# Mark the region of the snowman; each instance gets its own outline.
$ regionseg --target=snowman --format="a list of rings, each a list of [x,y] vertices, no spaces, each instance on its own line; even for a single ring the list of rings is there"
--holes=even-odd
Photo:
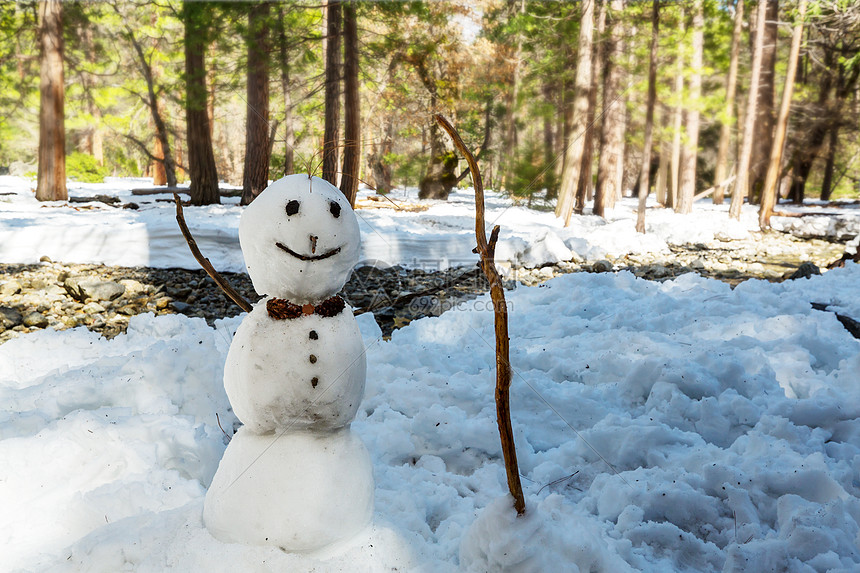
[[[342,192],[324,180],[306,175],[292,175],[274,182],[246,208],[240,220],[239,237],[247,269],[256,291],[264,297],[241,323],[230,346],[224,372],[225,390],[236,415],[243,424],[228,446],[206,496],[203,516],[206,527],[216,538],[226,542],[276,546],[288,551],[311,551],[354,536],[369,523],[373,505],[373,479],[370,458],[361,440],[349,429],[364,392],[366,364],[362,339],[351,309],[337,296],[359,258],[360,236],[356,216]]]

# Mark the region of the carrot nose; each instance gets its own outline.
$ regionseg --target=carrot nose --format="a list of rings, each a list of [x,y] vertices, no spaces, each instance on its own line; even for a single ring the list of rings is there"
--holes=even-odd
[[[311,249],[312,254],[315,253],[318,237],[314,235],[310,235]]]

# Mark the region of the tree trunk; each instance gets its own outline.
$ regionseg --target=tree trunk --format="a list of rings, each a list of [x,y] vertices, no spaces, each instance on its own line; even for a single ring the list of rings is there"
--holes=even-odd
[[[823,201],[829,201],[831,196],[832,190],[833,176],[836,153],[838,142],[839,123],[835,123],[831,128],[829,135],[829,144],[821,190],[820,199]]]
[[[439,133],[439,128],[435,120],[430,125],[429,133],[430,145],[430,162],[426,172],[419,182],[419,199],[431,199],[446,200],[452,188],[457,182],[457,176],[456,171],[459,163],[456,154],[447,151]],[[435,113],[437,106],[437,94],[434,86],[431,90],[431,109]],[[429,85],[432,79],[426,76],[425,84]]]
[[[502,187],[507,187],[513,179],[513,169],[516,163],[516,152],[518,144],[517,115],[518,102],[521,85],[522,49],[523,38],[521,32],[516,32],[516,45],[513,56],[513,68],[511,72],[511,89],[508,93],[508,97],[505,121],[504,145],[503,154],[506,166],[502,174]],[[525,14],[525,0],[520,0],[519,14]]]
[[[807,0],[800,0],[797,18],[793,32],[784,89],[775,131],[768,168],[762,193],[762,199],[759,214],[760,229],[764,230],[770,227],[770,219],[777,196],[777,183],[779,176],[784,145],[786,135],[795,76],[798,66],[800,46],[803,33],[803,20],[806,12]]]
[[[801,157],[795,154],[794,161],[794,175],[789,192],[789,199],[793,202],[799,204],[803,203],[805,196],[805,185],[810,173],[814,158],[809,156]]]
[[[670,167],[670,192],[667,198],[667,207],[675,208],[678,204],[680,166],[683,122],[683,97],[685,68],[682,50],[679,49],[675,64],[674,92],[675,106],[673,117],[673,134]],[[683,5],[679,5],[680,15],[678,26],[679,37],[683,37],[685,33],[685,17]]]
[[[577,186],[585,144],[584,135],[586,127],[591,81],[591,57],[594,13],[594,0],[583,0],[579,37],[573,115],[570,137],[571,141],[567,147],[561,182],[561,191],[555,214],[565,220],[565,226],[569,225],[570,217],[573,211]]]
[[[153,86],[150,92],[150,100],[152,103],[150,109],[156,130],[156,136],[162,151],[163,162],[162,162],[165,173],[165,177],[167,185],[173,187],[177,184],[176,166],[168,138],[167,128],[160,108],[160,104]]]
[[[284,113],[285,143],[283,177],[294,173],[294,151],[295,139],[292,114],[292,104],[290,84],[290,64],[287,52],[287,43],[285,17],[282,4],[278,4],[278,35],[281,72],[281,84],[284,102]]]
[[[361,155],[360,134],[359,58],[355,2],[344,3],[342,8],[343,18],[345,118],[344,146],[340,189],[347,198],[354,207],[359,181],[360,159]]]
[[[629,123],[628,105],[630,100],[630,93],[632,86],[632,79],[622,67],[619,83],[619,93],[616,105],[619,116],[619,121],[617,125],[618,133],[617,137],[618,143],[618,148],[615,174],[608,173],[607,176],[614,177],[617,184],[614,193],[605,195],[606,208],[614,208],[616,204],[623,196],[626,179],[626,164],[625,160],[627,151],[626,130]],[[626,54],[626,46],[624,36],[626,29],[622,23],[621,33],[623,38],[619,41],[619,61],[622,54]],[[629,68],[631,59],[628,54],[628,60],[627,64]],[[620,91],[622,86],[626,86],[624,91]]]
[[[703,34],[704,23],[703,8],[703,0],[695,0],[693,6],[693,22],[691,72],[689,81],[690,107],[686,113],[686,129],[687,139],[682,148],[680,167],[677,212],[684,214],[691,212],[696,186],[696,166],[698,150],[699,126],[700,121],[699,112],[699,104],[701,96],[704,39]]]
[[[546,195],[548,196],[552,193],[556,186],[555,170],[551,167],[553,163],[555,135],[553,131],[553,118],[551,114],[545,113],[542,119],[543,127],[542,131],[543,137],[543,165],[545,170],[543,178],[543,185],[546,189]],[[556,87],[556,83],[545,80],[542,86],[542,93],[544,100],[544,104],[550,109],[556,109],[554,95]],[[490,133],[489,126],[490,116],[490,106],[488,101],[486,119],[485,124],[486,134]]]
[[[759,79],[761,74],[761,68],[764,36],[763,31],[767,6],[766,2],[760,1],[757,8],[755,37],[749,94],[745,116],[741,150],[738,163],[738,168],[729,213],[732,218],[739,219],[744,197],[748,192],[752,146],[752,140],[754,132]]]
[[[810,128],[794,151],[792,160],[794,175],[789,194],[790,199],[796,203],[802,203],[805,195],[805,185],[814,162],[821,150],[826,138],[831,122],[823,118],[819,118],[813,122]],[[819,95],[817,105],[819,115],[833,117],[833,105],[830,100],[834,77],[832,73],[823,73],[818,84],[818,91]],[[823,56],[823,69],[832,72],[832,67],[836,64],[834,50],[826,50]]]
[[[214,158],[207,104],[206,72],[204,55],[206,50],[210,9],[206,3],[187,2],[182,5],[182,14],[185,27],[184,47],[185,53],[186,113],[188,156],[188,165],[191,182],[190,191],[192,205],[216,204],[220,202],[217,171]]]
[[[163,113],[156,85],[157,68],[153,68],[150,58],[146,57],[142,46],[131,27],[127,25],[125,29],[127,38],[134,49],[138,68],[147,86],[147,103],[156,133],[156,152],[154,156],[161,159],[161,168],[164,172],[164,180],[168,186],[173,187],[177,185],[176,165],[168,137],[168,132],[163,117]],[[117,15],[122,16],[118,10]]]
[[[656,199],[659,204],[665,206],[667,205],[669,165],[671,153],[671,142],[667,140],[665,136],[661,138],[660,147],[660,156],[655,188]],[[669,130],[669,122],[670,118],[668,108],[664,105],[661,106],[661,120],[662,128],[661,132],[665,135]]]
[[[574,210],[575,214],[582,214],[592,186],[593,155],[594,145],[594,125],[595,121],[597,93],[599,88],[600,74],[596,73],[602,59],[602,43],[605,27],[607,4],[606,0],[594,0],[599,2],[597,21],[597,41],[592,50],[592,57],[591,62],[592,74],[588,100],[588,105],[583,156],[577,187],[576,198]]]
[[[39,4],[40,76],[40,98],[38,168],[36,198],[40,201],[62,201],[68,199],[66,184],[65,155],[64,98],[64,70],[62,5],[59,0],[43,0]]]
[[[564,172],[567,159],[567,150],[570,143],[570,136],[573,117],[575,94],[573,83],[565,73],[561,81],[560,105],[561,111],[557,116],[558,123],[556,131],[558,141],[555,147],[561,150],[562,160],[555,163],[558,169],[556,173],[559,185],[547,194],[547,199],[558,199],[561,176]],[[571,72],[575,71],[576,64],[570,44],[567,40],[563,40],[561,48],[564,60],[564,66]]]
[[[642,163],[639,181],[639,197],[636,227],[636,232],[645,233],[645,214],[646,202],[649,191],[650,181],[652,139],[654,110],[656,102],[657,55],[659,34],[659,0],[653,0],[652,15],[652,34],[650,46],[648,86],[644,140]]]
[[[269,55],[270,44],[268,39],[270,6],[268,2],[249,4],[247,48],[247,81],[245,153],[243,171],[243,189],[240,204],[245,205],[249,204],[268,186],[269,164]]]
[[[87,73],[81,73],[81,80],[86,99],[87,111],[92,119],[92,124],[86,131],[85,140],[86,152],[92,155],[100,167],[104,163],[103,146],[103,137],[100,128],[101,113],[95,102],[92,91],[94,87],[91,74]],[[83,43],[86,54],[87,62],[92,66],[97,62],[93,38],[93,30],[91,26],[85,26],[82,31]]]
[[[330,0],[327,4],[327,29],[325,67],[325,110],[323,152],[322,178],[337,186],[338,152],[339,141],[338,137],[340,117],[340,76],[341,54],[340,42],[341,30],[341,2],[337,0]]]
[[[771,152],[775,119],[775,68],[777,49],[778,0],[760,0],[767,3],[763,35],[762,68],[760,74],[752,152],[750,163],[749,195],[751,204],[759,202]]]
[[[732,121],[736,101],[737,76],[740,42],[743,24],[744,0],[737,0],[736,4],[731,48],[730,65],[727,81],[726,98],[721,126],[715,174],[713,203],[719,205],[723,204],[725,192],[724,182],[728,176],[728,159],[732,128]]]
[[[156,137],[154,139],[154,150],[153,155],[154,159],[152,163],[152,171],[153,185],[158,186],[166,185],[167,181],[164,165],[164,153],[160,138]]]

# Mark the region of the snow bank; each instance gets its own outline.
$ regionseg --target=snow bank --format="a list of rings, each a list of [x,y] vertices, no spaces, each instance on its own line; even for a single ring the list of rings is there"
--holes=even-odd
[[[69,183],[70,196],[87,197],[105,193],[139,205],[137,210],[119,209],[96,202],[67,204],[63,202],[39,203],[34,197],[28,179],[0,175],[0,235],[0,261],[8,263],[33,263],[42,256],[68,263],[102,263],[111,265],[198,268],[177,227],[171,194],[132,196],[131,188],[151,185],[145,180],[110,179],[106,184]],[[755,206],[745,206],[739,221],[727,218],[728,205],[714,206],[706,200],[698,201],[692,214],[679,216],[670,209],[649,208],[646,218],[647,235],[635,233],[636,199],[623,198],[605,219],[591,215],[576,216],[568,228],[549,211],[537,211],[513,204],[510,199],[490,191],[486,193],[486,222],[489,230],[497,223],[501,228],[496,260],[531,267],[573,259],[595,260],[609,256],[619,257],[629,253],[667,253],[670,245],[745,238],[758,227]],[[470,190],[455,190],[446,201],[427,201],[428,210],[420,212],[392,209],[359,209],[357,213],[362,239],[361,261],[430,269],[474,265],[474,193]],[[186,221],[202,251],[220,271],[243,272],[245,267],[238,241],[238,222],[242,210],[236,197],[222,198],[222,205],[184,208]],[[844,208],[837,218],[808,217],[774,219],[774,226],[804,236],[817,236],[823,232],[845,235],[847,241],[860,230],[860,209]],[[396,190],[387,196],[394,203],[416,201],[415,190]],[[372,193],[364,188],[359,197]]]

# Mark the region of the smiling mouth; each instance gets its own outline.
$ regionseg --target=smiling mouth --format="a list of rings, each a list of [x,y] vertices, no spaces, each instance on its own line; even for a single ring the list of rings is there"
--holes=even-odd
[[[304,255],[294,251],[280,242],[275,242],[277,247],[296,258],[305,261],[316,261],[326,259],[339,253],[342,247],[337,247],[327,252],[314,256]]]

